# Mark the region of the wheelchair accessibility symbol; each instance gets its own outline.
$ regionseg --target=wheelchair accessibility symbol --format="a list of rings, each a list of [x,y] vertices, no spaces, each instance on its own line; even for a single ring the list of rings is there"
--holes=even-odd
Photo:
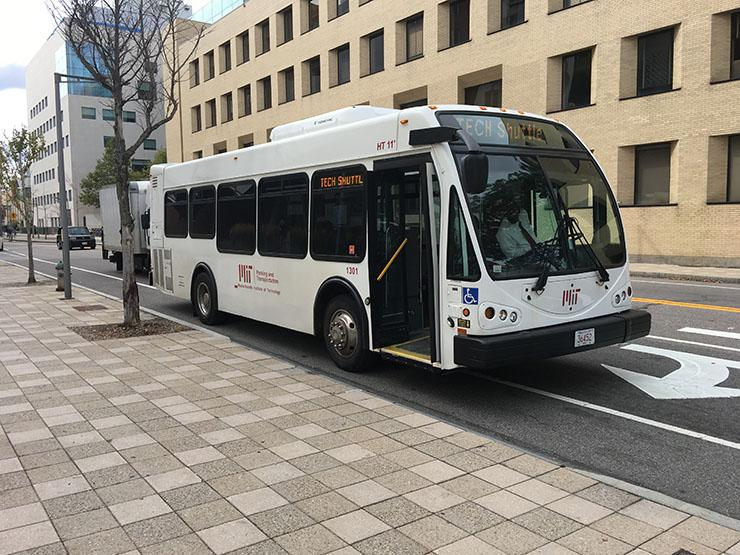
[[[472,305],[477,305],[479,297],[479,292],[478,288],[462,288],[462,300],[463,304]]]

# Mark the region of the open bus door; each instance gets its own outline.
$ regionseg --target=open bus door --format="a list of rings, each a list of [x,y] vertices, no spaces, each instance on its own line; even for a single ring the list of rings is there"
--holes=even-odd
[[[426,156],[382,161],[375,163],[368,193],[369,212],[371,304],[374,348],[380,348],[382,353],[427,364],[438,361],[437,333],[438,293],[438,272],[435,212],[430,201],[430,176],[433,171],[430,158]]]

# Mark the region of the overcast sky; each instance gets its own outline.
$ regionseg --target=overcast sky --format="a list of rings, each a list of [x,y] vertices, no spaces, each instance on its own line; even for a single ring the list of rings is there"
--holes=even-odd
[[[24,73],[26,65],[50,35],[53,29],[53,21],[47,8],[47,0],[3,0],[3,4],[13,4],[5,9],[0,20],[0,135],[9,134],[13,128],[28,125]],[[194,10],[199,9],[208,0],[191,0],[188,4],[192,5]]]

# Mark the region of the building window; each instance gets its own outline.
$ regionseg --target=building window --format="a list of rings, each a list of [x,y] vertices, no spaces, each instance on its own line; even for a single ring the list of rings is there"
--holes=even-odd
[[[245,31],[237,36],[237,65],[239,65],[248,62],[250,58],[249,32]]]
[[[641,146],[635,148],[635,197],[634,204],[639,205],[653,205],[668,204],[670,200],[670,178],[671,144],[667,143]]]
[[[217,249],[221,252],[252,255],[255,251],[256,237],[256,186],[253,180],[219,185],[218,189],[217,214]]]
[[[204,80],[206,81],[215,78],[215,60],[214,51],[212,50],[204,55]]]
[[[365,197],[366,169],[362,165],[348,168],[316,172],[312,175],[311,208],[311,256],[317,260],[337,260],[357,263],[365,257]]]
[[[201,187],[193,187],[189,193],[189,229],[191,238],[206,239],[213,239],[215,235],[216,203],[214,186],[205,186]]]
[[[136,112],[132,111],[128,111],[124,110],[122,114],[123,121],[127,123],[136,123],[137,119]]]
[[[465,88],[465,104],[475,106],[484,106],[497,107],[501,106],[502,94],[502,80],[497,80]]]
[[[308,95],[320,92],[321,88],[321,80],[320,59],[318,56],[306,62],[306,64],[308,71],[308,82],[307,93]]]
[[[740,79],[740,12],[732,13],[731,22],[731,60],[730,79]]]
[[[334,0],[336,5],[336,17],[341,16],[349,12],[349,0]]]
[[[191,126],[192,132],[197,132],[202,130],[202,113],[201,106],[199,105],[191,108]]]
[[[165,236],[181,238],[187,237],[188,229],[188,194],[186,189],[174,190],[165,192],[164,207],[164,226]]]
[[[136,172],[147,172],[151,164],[150,160],[142,159],[131,159],[131,169]]]
[[[406,61],[410,61],[419,58],[423,56],[423,12],[411,18],[406,21]]]
[[[220,73],[224,73],[232,69],[231,43],[232,42],[228,41],[220,45],[219,50],[220,62]]]
[[[216,126],[217,122],[216,107],[216,99],[211,99],[205,103],[206,109],[206,127],[208,128]]]
[[[198,59],[197,59],[190,62],[189,66],[190,86],[192,88],[200,84],[200,63]]]
[[[258,248],[261,255],[294,258],[303,258],[307,255],[308,231],[308,178],[305,174],[262,179],[259,184],[258,197]]]
[[[272,106],[272,100],[271,77],[269,76],[264,78],[258,82],[260,95],[261,95],[261,102],[257,109],[260,111],[270,109]]]
[[[501,29],[509,28],[523,23],[525,19],[525,0],[501,0]]]
[[[156,139],[145,139],[143,143],[143,146],[144,150],[155,151],[157,150],[157,144]]]
[[[96,119],[96,115],[97,113],[96,108],[92,107],[88,107],[82,106],[81,109],[81,118],[84,119],[89,119],[93,120]]]
[[[380,30],[368,36],[369,47],[368,51],[369,57],[369,73],[371,74],[380,72],[384,70],[384,31]]]
[[[108,121],[114,121],[115,119],[115,114],[114,110],[105,108],[102,109],[102,114],[103,120]]]
[[[295,81],[294,68],[290,67],[280,72],[280,103],[286,103],[295,100]]]
[[[291,5],[280,12],[278,15],[282,23],[281,32],[282,30],[282,36],[279,44],[283,44],[293,40],[293,11]]]
[[[251,85],[246,85],[239,88],[238,91],[238,99],[239,117],[251,115],[252,111]]]
[[[336,85],[340,85],[350,81],[350,49],[349,44],[346,44],[335,49],[336,63]]]
[[[193,160],[199,159],[203,158],[203,151],[201,150],[197,151],[194,151],[192,157]]]
[[[591,102],[591,76],[592,54],[591,50],[584,51],[562,56],[561,109],[568,109],[589,106]]]
[[[257,25],[258,33],[258,50],[257,55],[262,55],[270,50],[270,32],[269,19],[267,19]]]
[[[452,47],[468,42],[470,39],[470,0],[450,0],[448,7],[449,9],[449,46]]]
[[[307,11],[307,23],[306,32],[310,31],[319,27],[320,22],[319,15],[319,6],[320,0],[305,0],[305,8]]]
[[[222,123],[232,121],[234,116],[233,111],[233,95],[231,91],[221,96],[221,105]]]
[[[591,0],[563,0],[563,4],[562,8],[565,9],[590,1]]]
[[[728,171],[727,202],[740,202],[740,134],[731,136],[728,139]]]
[[[427,106],[428,104],[428,98],[422,98],[410,101],[399,104],[399,109],[401,110],[410,108],[414,107]]]
[[[637,92],[638,96],[668,91],[672,89],[674,29],[665,30],[638,37],[638,59]]]

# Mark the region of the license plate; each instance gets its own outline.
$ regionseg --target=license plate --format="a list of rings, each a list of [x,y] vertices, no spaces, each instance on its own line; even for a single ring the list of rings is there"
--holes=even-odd
[[[595,331],[594,327],[589,329],[579,330],[575,332],[575,346],[576,348],[595,344]]]

